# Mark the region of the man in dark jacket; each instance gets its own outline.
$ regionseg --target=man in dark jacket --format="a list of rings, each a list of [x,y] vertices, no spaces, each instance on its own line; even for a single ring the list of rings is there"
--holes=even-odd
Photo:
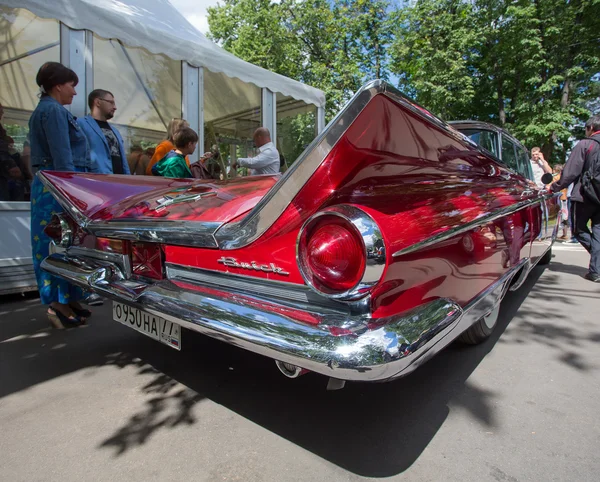
[[[600,116],[595,116],[586,121],[585,130],[587,139],[581,140],[574,148],[570,155],[566,165],[562,172],[560,179],[548,188],[554,193],[568,187],[574,181],[571,197],[572,205],[570,216],[573,216],[573,225],[577,239],[591,255],[589,271],[584,278],[600,284],[600,206],[587,199],[581,189],[581,178],[586,161],[596,155],[600,149]],[[591,232],[587,225],[591,220]]]

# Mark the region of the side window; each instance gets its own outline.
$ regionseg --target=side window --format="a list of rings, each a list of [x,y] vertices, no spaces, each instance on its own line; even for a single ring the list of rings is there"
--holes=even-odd
[[[509,139],[502,136],[502,159],[503,163],[515,171],[519,173],[517,158],[515,150],[515,145]]]
[[[493,154],[497,157],[499,157],[497,138],[497,134],[495,132],[486,130],[466,129],[461,129],[461,132],[472,140],[480,146],[487,150]]]
[[[527,151],[521,148],[517,147],[517,151],[519,164],[519,173],[528,179],[533,180],[533,174],[531,168],[531,164],[529,159],[529,155]]]

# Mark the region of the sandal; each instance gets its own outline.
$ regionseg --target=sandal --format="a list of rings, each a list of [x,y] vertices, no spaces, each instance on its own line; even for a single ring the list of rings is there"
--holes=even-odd
[[[77,317],[86,319],[90,317],[91,317],[92,313],[90,310],[82,308],[78,308],[74,306],[70,305],[71,308]]]
[[[84,322],[78,317],[68,317],[63,314],[60,311],[49,308],[47,312],[47,316],[54,328],[61,330],[67,328],[80,326]]]

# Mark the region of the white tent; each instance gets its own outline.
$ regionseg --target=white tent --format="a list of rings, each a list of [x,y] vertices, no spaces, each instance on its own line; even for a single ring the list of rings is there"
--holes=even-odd
[[[259,87],[321,107],[325,105],[325,97],[323,92],[317,89],[261,68],[237,58],[212,42],[196,29],[166,0],[0,0],[0,4],[16,8],[25,8],[39,17],[55,19],[74,29],[84,29],[89,30],[106,39],[118,39],[129,47],[141,47],[154,54],[163,54],[175,60],[183,60],[197,67],[203,67],[211,71],[254,84]]]

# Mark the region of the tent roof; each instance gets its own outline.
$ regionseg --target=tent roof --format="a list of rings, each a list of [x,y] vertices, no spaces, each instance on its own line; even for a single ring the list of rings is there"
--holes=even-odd
[[[118,39],[128,46],[141,47],[155,54],[163,54],[175,60],[184,60],[195,66],[202,67],[248,82],[317,106],[324,106],[325,97],[322,91],[241,60],[223,49],[208,39],[194,27],[166,0],[52,0],[0,0],[0,4],[16,8],[25,8],[40,17],[56,19],[74,29],[87,29],[106,39]]]

